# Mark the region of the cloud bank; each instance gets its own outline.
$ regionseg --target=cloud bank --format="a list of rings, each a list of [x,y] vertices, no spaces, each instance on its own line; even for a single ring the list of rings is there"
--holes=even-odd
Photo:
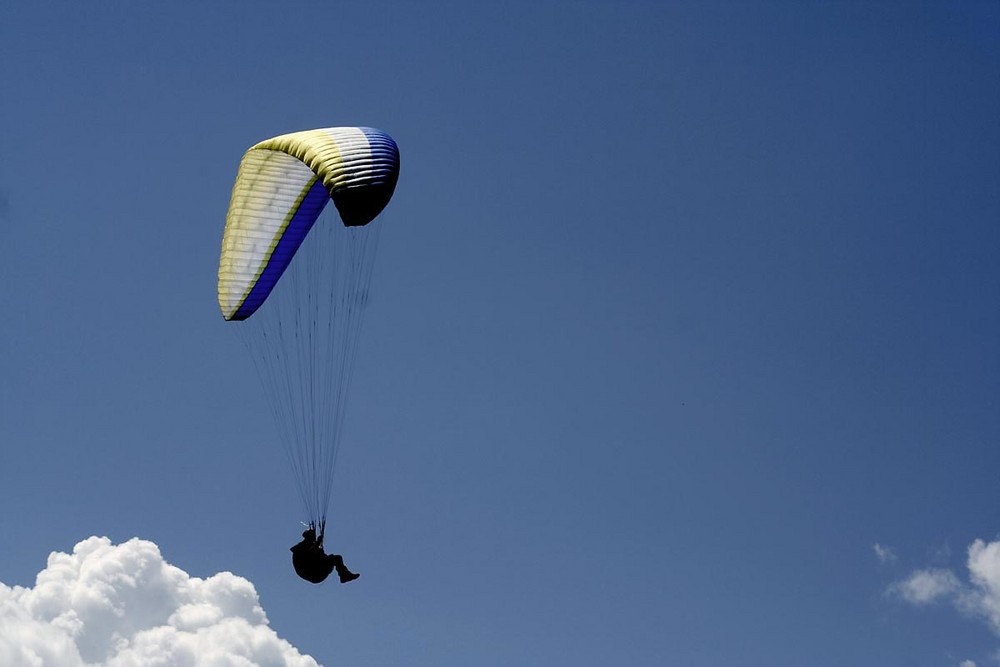
[[[105,537],[91,537],[75,545],[72,554],[52,552],[45,569],[38,574],[34,588],[9,587],[0,582],[0,665],[11,667],[199,667],[319,667],[315,659],[301,653],[271,629],[252,582],[225,571],[205,579],[196,578],[164,561],[156,544],[136,538],[115,546]]]
[[[984,620],[996,634],[1000,636],[1000,540],[988,543],[977,539],[968,548],[966,565],[968,572],[968,582],[963,582],[952,570],[939,568],[916,570],[903,580],[894,583],[888,588],[888,593],[913,605],[922,606],[937,602],[949,602],[961,613]]]

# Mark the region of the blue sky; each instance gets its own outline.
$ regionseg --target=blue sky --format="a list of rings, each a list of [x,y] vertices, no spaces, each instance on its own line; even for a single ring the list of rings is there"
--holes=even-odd
[[[31,587],[47,556],[96,534],[118,543],[135,536],[157,543],[165,559],[198,578],[229,570],[253,582],[273,629],[301,651],[328,665],[925,665],[994,664],[1000,638],[978,613],[944,600],[916,605],[898,587],[916,571],[949,570],[964,582],[968,545],[997,539],[1000,454],[1000,268],[1000,7],[995,3],[278,3],[14,2],[0,6],[0,310],[0,583]],[[215,272],[230,189],[242,151],[263,137],[333,125],[372,125],[393,135],[403,156],[399,186],[387,212],[334,488],[336,546],[364,577],[350,586],[308,587],[289,567],[287,547],[297,537],[298,501],[251,361],[215,303]],[[879,560],[876,543],[896,556]]]

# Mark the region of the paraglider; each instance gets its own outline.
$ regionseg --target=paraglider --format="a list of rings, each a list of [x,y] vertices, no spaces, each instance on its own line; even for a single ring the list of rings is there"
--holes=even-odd
[[[358,579],[360,574],[351,572],[345,565],[342,556],[335,554],[326,555],[322,542],[323,536],[317,537],[314,525],[309,527],[302,534],[302,540],[291,547],[293,567],[297,575],[312,583],[320,583],[326,579],[332,571],[336,570],[342,584]]]
[[[333,127],[285,134],[257,143],[244,154],[234,184],[223,237],[218,276],[218,301],[225,320],[240,323],[239,329],[263,383],[309,522],[301,542],[292,547],[294,569],[305,579],[319,584],[335,569],[344,583],[358,577],[345,567],[340,556],[324,554],[323,545],[335,467],[353,369],[381,225],[372,223],[386,207],[395,189],[399,170],[399,150],[390,135],[368,127]],[[333,200],[335,213],[325,204]]]

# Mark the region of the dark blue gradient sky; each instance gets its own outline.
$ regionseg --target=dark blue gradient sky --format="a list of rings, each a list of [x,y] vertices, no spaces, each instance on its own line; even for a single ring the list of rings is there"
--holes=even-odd
[[[996,3],[688,2],[363,3],[13,2],[0,4],[0,582],[30,586],[47,555],[92,535],[153,540],[169,561],[198,577],[228,569],[253,581],[277,633],[326,665],[929,665],[989,664],[1000,642],[986,624],[942,604],[916,608],[885,591],[916,568],[963,568],[968,544],[1000,533],[1000,6]],[[215,304],[215,275],[229,191],[244,149],[276,133],[333,125],[368,125],[388,131],[401,147],[402,177],[387,214],[334,490],[336,545],[364,576],[355,585],[309,588],[292,573],[286,547],[297,537],[298,501],[250,359]],[[873,545],[891,547],[896,562],[879,563]]]

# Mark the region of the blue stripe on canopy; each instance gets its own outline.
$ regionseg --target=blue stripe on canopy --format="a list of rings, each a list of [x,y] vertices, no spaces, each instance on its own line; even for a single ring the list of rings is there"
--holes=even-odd
[[[329,193],[321,180],[317,179],[303,199],[271,254],[264,269],[251,290],[231,320],[244,320],[252,315],[261,305],[268,296],[288,266],[299,247],[324,208],[330,200]]]

